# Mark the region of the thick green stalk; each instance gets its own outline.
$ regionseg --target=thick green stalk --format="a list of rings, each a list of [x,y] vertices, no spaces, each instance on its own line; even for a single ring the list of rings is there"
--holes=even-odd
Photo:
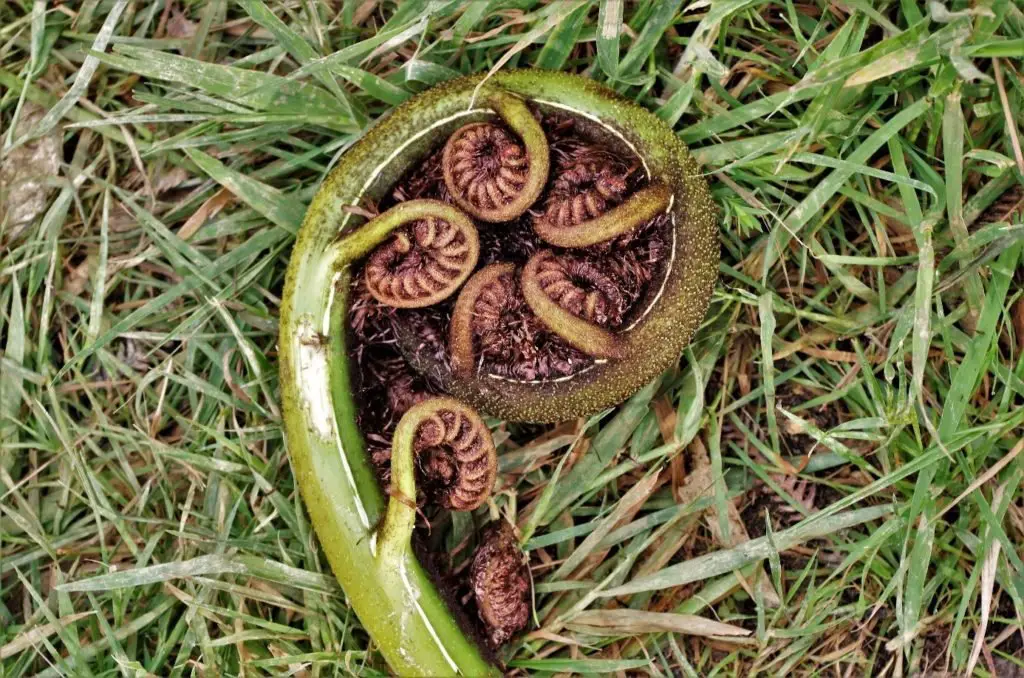
[[[662,184],[655,184],[639,190],[624,202],[600,216],[572,226],[558,226],[540,218],[534,222],[534,230],[545,241],[558,247],[569,248],[588,247],[625,234],[663,213],[669,208],[672,193],[668,187]]]
[[[415,458],[414,441],[419,425],[437,411],[439,404],[437,400],[429,400],[412,408],[403,416],[395,430],[393,438],[391,462],[391,494],[383,523],[379,531],[378,548],[378,560],[388,562],[397,562],[408,551],[416,519],[416,505]]]
[[[369,463],[357,424],[345,344],[344,322],[347,312],[351,264],[371,251],[413,215],[399,213],[400,217],[376,221],[372,228],[360,229],[336,244],[311,251],[298,244],[304,265],[290,270],[281,323],[281,364],[286,429],[290,456],[311,519],[335,574],[345,590],[346,597],[394,671],[402,676],[499,675],[498,670],[486,661],[476,644],[462,632],[435,586],[408,548],[395,548],[395,540],[388,540],[388,550],[378,548],[376,527],[384,512],[384,501]]]
[[[621,358],[623,354],[623,342],[619,337],[595,324],[574,315],[549,297],[542,288],[538,279],[538,267],[544,252],[531,258],[524,268],[521,278],[521,284],[524,297],[534,314],[550,329],[572,346],[595,358]]]

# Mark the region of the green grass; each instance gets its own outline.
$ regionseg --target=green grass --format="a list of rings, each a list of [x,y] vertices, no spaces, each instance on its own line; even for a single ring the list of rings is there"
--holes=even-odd
[[[722,272],[707,323],[676,369],[603,418],[539,431],[501,424],[502,490],[495,504],[518,520],[534,568],[537,628],[510,653],[510,668],[533,674],[912,676],[931,671],[1007,676],[1024,669],[1024,191],[1019,139],[1024,118],[1024,9],[1013,1],[813,0],[622,1],[146,2],[94,0],[60,4],[14,0],[0,4],[0,166],[5,180],[37,173],[33,190],[15,194],[24,226],[8,213],[0,228],[0,676],[381,675],[387,670],[352,614],[319,551],[295,488],[281,431],[276,369],[276,319],[287,258],[306,205],[338,155],[389,108],[438,81],[494,68],[541,67],[584,73],[655,110],[696,151],[722,210]],[[453,547],[472,526],[458,519],[446,539]]]

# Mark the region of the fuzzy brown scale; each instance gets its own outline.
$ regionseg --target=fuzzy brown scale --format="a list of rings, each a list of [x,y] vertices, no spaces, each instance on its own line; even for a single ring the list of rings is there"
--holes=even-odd
[[[427,399],[431,395],[427,389],[418,382],[422,381],[415,375],[407,373],[401,373],[387,381],[387,402],[390,410],[399,417],[415,405]]]
[[[382,488],[386,488],[390,483],[390,468],[392,452],[392,437],[398,421],[411,408],[437,394],[420,375],[414,373],[400,356],[386,353],[386,357],[379,355],[368,361],[367,378],[363,379],[356,390],[360,427],[364,430],[368,454]],[[382,403],[386,406],[367,406]]]
[[[480,235],[481,247],[480,260],[482,264],[508,262],[521,265],[540,249],[546,248],[546,244],[535,236],[528,222],[529,217],[525,216],[509,225],[507,229],[491,228],[481,229]]]
[[[492,374],[524,380],[544,379],[572,374],[579,365],[589,362],[584,355],[567,346],[559,350],[560,341],[552,335],[530,310],[522,295],[517,277],[507,272],[485,287],[474,304],[472,322],[475,342],[481,368]]]
[[[435,199],[450,204],[455,203],[444,181],[444,174],[442,165],[443,149],[438,149],[426,157],[407,172],[405,176],[392,187],[391,191],[382,202],[381,211],[398,203],[416,199]]]
[[[379,471],[382,467],[376,462],[386,462],[390,457],[391,435],[400,417],[411,407],[437,392],[424,377],[411,368],[398,349],[393,322],[396,309],[380,304],[368,291],[364,278],[360,276],[353,281],[348,317],[350,357],[356,368],[353,388],[358,410],[359,423],[369,443],[374,445],[374,459]],[[383,485],[387,484],[386,474],[381,474]]]
[[[501,331],[503,325],[512,321],[516,309],[517,293],[514,275],[510,272],[501,274],[497,278],[485,285],[477,297],[473,306],[473,318],[474,328],[478,336],[486,337],[492,333]],[[481,342],[484,346],[483,351],[488,352],[491,342],[485,340]]]
[[[613,329],[627,324],[639,309],[641,299],[645,297],[654,281],[660,280],[664,273],[665,260],[671,246],[666,240],[665,235],[670,224],[667,216],[662,215],[641,227],[609,242],[574,251],[574,256],[591,263],[605,276],[614,281],[616,293],[621,297],[620,314],[612,314],[607,325]]]
[[[503,520],[487,525],[482,533],[480,544],[475,552],[470,569],[470,580],[479,618],[486,625],[489,642],[496,648],[507,642],[528,625],[530,611],[530,595],[531,585],[528,566],[510,525]]]
[[[489,495],[495,480],[497,469],[496,453],[489,432],[479,419],[454,408],[440,411],[427,419],[417,428],[413,446],[425,491],[434,502],[450,510],[468,511],[479,507]]]

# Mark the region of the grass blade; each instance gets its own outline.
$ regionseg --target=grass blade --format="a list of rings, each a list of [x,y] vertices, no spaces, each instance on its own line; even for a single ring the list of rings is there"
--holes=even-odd
[[[86,91],[100,63],[100,59],[93,55],[86,57],[77,73],[71,87],[37,124],[28,137],[18,141],[42,136],[46,134],[71,110]],[[101,53],[105,50],[116,28],[122,14],[127,4],[127,0],[117,0],[109,12],[92,46],[93,52]]]
[[[284,114],[302,114],[322,121],[343,131],[357,131],[361,128],[334,97],[320,87],[254,71],[207,63],[168,53],[129,45],[118,45],[113,54],[94,54],[102,62],[128,72],[198,88],[218,98],[259,111],[271,111]]]
[[[601,0],[598,19],[599,32],[597,38],[597,46],[598,64],[602,70],[612,78],[618,77],[619,71],[619,40],[623,23],[623,0]]]
[[[766,536],[745,542],[734,548],[713,553],[665,568],[658,572],[600,592],[600,597],[615,597],[648,591],[654,591],[683,585],[729,572],[768,558],[773,548],[782,551],[809,540],[828,536],[861,524],[880,519],[893,512],[892,505],[883,505],[842,513],[823,519],[807,519],[795,527],[773,535],[774,546]]]

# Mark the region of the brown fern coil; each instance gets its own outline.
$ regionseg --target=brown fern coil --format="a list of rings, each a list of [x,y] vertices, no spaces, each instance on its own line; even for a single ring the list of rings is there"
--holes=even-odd
[[[510,525],[502,519],[489,525],[483,530],[480,543],[474,555],[470,570],[470,579],[479,617],[485,624],[489,641],[493,647],[499,647],[528,625],[530,613],[530,594],[531,586],[528,566]]]
[[[457,203],[478,218],[497,221],[504,207],[515,199],[524,188],[528,177],[529,162],[525,148],[510,132],[495,124],[484,122],[467,125],[454,133],[445,147],[443,165],[447,185]]]
[[[623,312],[624,302],[619,283],[604,272],[592,261],[568,255],[557,255],[549,251],[536,255],[541,257],[538,267],[537,279],[545,293],[560,306],[574,315],[601,326],[607,326],[613,318],[620,318]]]
[[[626,178],[618,168],[606,159],[587,159],[576,161],[554,179],[551,192],[545,204],[544,217],[546,221],[557,227],[571,227],[604,214],[609,208],[621,202],[627,190]]]
[[[523,296],[515,266],[512,262],[487,265],[471,277],[460,293],[451,316],[448,345],[453,372],[463,375],[471,375],[482,369],[508,379],[531,380],[544,376],[571,374],[577,364],[587,357],[567,345],[553,346],[554,335],[530,309]]]
[[[390,239],[379,247],[368,257],[364,272],[368,290],[380,303],[399,308],[418,308],[435,304],[453,293],[475,264],[479,246],[476,233],[468,229],[459,227],[439,218],[427,216],[400,230]]]
[[[465,511],[476,509],[485,502],[493,487],[497,471],[497,456],[491,436],[483,421],[470,408],[453,406],[441,410],[424,420],[416,430],[414,449],[424,489],[430,499],[450,510]]]
[[[488,339],[493,334],[508,330],[505,317],[516,303],[516,290],[511,267],[506,267],[505,271],[488,285],[482,289],[473,306],[474,327],[478,335],[485,337],[481,344],[486,347],[496,342]]]
[[[508,263],[489,265],[473,275],[460,293],[453,313],[449,340],[453,368],[457,373],[470,374],[476,367],[476,350],[474,345],[478,343],[484,353],[504,344],[502,334],[508,335],[509,330],[506,318],[517,304],[517,298],[514,279],[515,265]]]

